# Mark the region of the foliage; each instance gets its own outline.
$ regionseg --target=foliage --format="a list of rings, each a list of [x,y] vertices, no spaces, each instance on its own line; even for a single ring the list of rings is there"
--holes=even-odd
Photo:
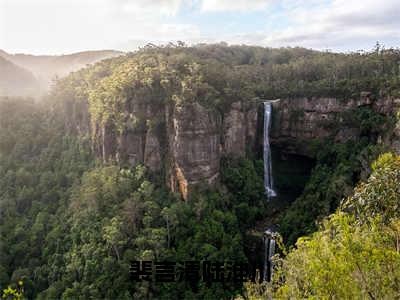
[[[376,145],[376,137],[385,129],[384,125],[388,123],[387,119],[367,108],[360,108],[350,113],[345,112],[343,115],[343,121],[346,125],[359,130],[362,138],[355,140],[351,140],[341,144],[328,140],[324,142],[320,142],[318,147],[316,164],[301,196],[295,200],[283,215],[281,219],[281,231],[287,244],[294,244],[298,237],[311,233],[316,230],[316,221],[320,220],[324,217],[335,211],[338,206],[341,199],[350,195],[354,186],[360,179],[371,171],[369,167],[370,163],[384,150],[382,146]]]
[[[60,216],[65,208],[70,194],[69,190],[79,179],[83,172],[91,163],[91,157],[85,145],[80,143],[76,138],[64,134],[59,123],[50,118],[43,106],[24,99],[1,99],[0,104],[0,132],[2,136],[0,150],[0,209],[1,213],[0,224],[1,237],[0,244],[0,286],[5,287],[7,283],[23,278],[25,283],[25,296],[30,298],[46,285],[48,281],[48,273],[52,268],[46,265],[50,259],[49,252],[56,256],[61,240],[51,239],[55,232],[63,234],[65,229],[60,221]]]
[[[367,298],[376,299],[394,299],[400,294],[400,287],[398,283],[400,262],[400,253],[396,245],[400,234],[400,225],[399,220],[390,223],[386,226],[382,224],[379,218],[370,220],[370,224],[356,226],[354,216],[338,212],[323,223],[323,227],[309,238],[299,239],[296,245],[297,249],[293,251],[285,258],[282,269],[276,274],[286,280],[276,293],[276,297],[280,299],[328,298],[351,299],[363,299]]]
[[[263,179],[263,161],[253,161],[243,158],[236,159],[228,158],[224,158],[222,162],[221,175],[222,182],[227,187],[231,194],[230,201],[239,219],[239,223],[243,231],[253,227],[256,220],[260,220],[263,216],[266,208],[265,193]]]
[[[355,214],[360,221],[366,220],[370,217],[376,218],[381,216],[383,222],[389,223],[394,219],[399,218],[399,202],[400,188],[398,183],[400,182],[400,157],[390,153],[384,153],[372,164],[373,173],[366,182],[360,183],[356,188],[352,197],[348,199],[342,204],[342,208]]]
[[[9,299],[18,300],[22,300],[24,291],[23,288],[23,283],[22,281],[18,281],[18,284],[16,288],[11,288],[13,287],[9,286],[1,291],[1,297],[0,299],[5,300]]]
[[[282,299],[303,298],[329,298],[352,299],[356,298],[389,299],[397,298],[400,292],[399,278],[400,256],[400,251],[398,242],[400,234],[400,216],[398,208],[400,201],[400,191],[398,187],[400,167],[400,157],[389,154],[383,154],[373,165],[374,170],[366,183],[359,184],[353,195],[344,202],[342,208],[325,220],[318,231],[311,236],[299,239],[294,250],[283,260],[275,279],[279,282],[283,280],[283,284],[277,289],[275,296]]]

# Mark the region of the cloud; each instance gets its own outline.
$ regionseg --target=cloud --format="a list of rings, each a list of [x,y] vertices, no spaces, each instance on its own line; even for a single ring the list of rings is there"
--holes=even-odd
[[[184,41],[188,42],[193,41],[197,42],[201,40],[201,33],[198,27],[191,24],[175,23],[163,23],[165,24],[160,24],[155,28],[151,26],[141,28],[142,32],[134,35],[132,38],[128,38],[121,42],[115,42],[113,48],[119,49],[125,51],[132,51],[149,43],[152,43],[158,45],[164,45],[170,43],[168,42]],[[147,33],[143,36],[143,30]]]
[[[175,16],[184,5],[190,4],[192,0],[56,0],[38,0],[34,2],[30,0],[0,0],[0,47],[11,52],[22,52],[38,54],[55,54],[72,52],[89,49],[97,49],[112,48],[133,39],[145,40],[182,39],[199,34],[196,25],[175,20]]]
[[[201,7],[202,11],[206,12],[215,11],[248,11],[264,9],[270,1],[266,0],[201,0]]]
[[[0,47],[12,52],[49,53],[63,53],[89,49],[116,48],[126,50],[133,50],[139,45],[143,45],[148,42],[159,43],[180,40],[190,43],[227,41],[236,44],[246,44],[279,47],[284,46],[301,46],[318,49],[349,50],[372,48],[377,40],[388,46],[400,46],[400,7],[397,0],[283,0],[279,1],[275,0],[56,0],[0,0]],[[236,14],[228,12],[241,12]]]
[[[189,1],[181,0],[134,0],[136,1],[128,0],[107,0],[111,6],[113,6],[116,11],[127,14],[134,15],[145,15],[172,16],[176,15],[184,3]]]
[[[305,8],[298,6],[287,12],[286,18],[291,21],[291,25],[284,29],[265,34],[265,38],[262,44],[273,46],[279,46],[298,45],[316,48],[325,48],[345,50],[348,49],[358,49],[366,47],[372,47],[376,41],[380,41],[395,44],[400,42],[400,33],[398,29],[400,26],[400,7],[397,0],[387,0],[383,1],[367,0],[356,0],[350,1],[340,0],[336,0],[327,5],[318,6],[314,8]]]
[[[131,14],[139,14],[146,13],[171,16],[175,16],[184,6],[200,8],[203,12],[220,11],[218,12],[229,11],[251,11],[264,9],[269,3],[275,0],[108,0],[111,5],[112,5],[120,11]]]

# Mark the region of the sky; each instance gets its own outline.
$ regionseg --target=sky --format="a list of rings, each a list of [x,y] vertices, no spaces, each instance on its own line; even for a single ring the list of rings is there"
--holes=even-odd
[[[305,1],[293,0],[111,0],[0,0],[0,48],[11,53],[54,54],[63,54],[87,50],[112,49],[130,51],[148,43],[163,44],[180,40],[188,44],[224,42],[231,44],[243,44],[273,47],[300,46],[321,50],[327,50],[343,52],[372,49],[377,42],[387,47],[400,47],[400,0],[311,0]]]

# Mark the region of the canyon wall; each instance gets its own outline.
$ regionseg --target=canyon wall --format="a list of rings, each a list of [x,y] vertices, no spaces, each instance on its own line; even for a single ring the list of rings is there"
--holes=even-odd
[[[394,116],[400,108],[400,99],[388,97],[373,99],[369,92],[363,92],[358,99],[353,99],[343,100],[336,98],[325,98],[321,97],[282,99],[277,101],[273,101],[273,124],[271,132],[271,143],[287,152],[292,153],[299,154],[311,157],[315,154],[315,149],[313,149],[313,141],[320,140],[330,137],[337,143],[343,143],[349,140],[356,140],[361,134],[358,124],[347,122],[344,118],[346,112],[351,115],[359,108],[363,107],[367,107],[378,114],[388,117]],[[396,152],[400,152],[400,124],[398,121],[393,131],[388,129],[386,134],[379,137],[379,141],[386,144]]]
[[[94,152],[105,163],[113,161],[131,166],[142,163],[154,172],[163,171],[167,184],[172,191],[181,193],[183,199],[187,199],[190,189],[200,183],[214,184],[218,181],[221,156],[229,156],[238,157],[259,151],[262,143],[262,124],[263,118],[262,101],[233,102],[223,113],[215,109],[205,107],[194,101],[181,104],[144,100],[129,101],[123,113],[123,126],[118,130],[112,122],[101,124],[91,122],[87,112],[77,112],[77,109],[69,109],[73,124],[79,133],[85,132],[90,135]],[[317,97],[273,100],[273,121],[271,131],[271,144],[286,152],[312,157],[316,152],[312,149],[313,141],[329,137],[340,143],[359,138],[360,129],[343,123],[343,112],[350,111],[362,107],[369,107],[381,115],[392,115],[397,112],[400,106],[400,99],[390,98],[372,99],[369,93],[363,92],[358,99],[340,100],[336,98],[325,98]],[[380,142],[390,145],[395,151],[400,152],[400,123],[397,123],[392,133],[379,138]],[[87,110],[87,105],[81,105],[80,110]]]
[[[257,118],[257,103],[244,105],[240,102],[234,102],[229,110],[222,115],[215,110],[202,106],[196,102],[177,106],[169,105],[166,118],[167,123],[168,151],[169,164],[168,168],[168,183],[172,191],[180,192],[184,199],[187,199],[190,187],[200,183],[212,184],[218,181],[220,169],[220,161],[222,156],[229,155],[236,157],[245,156],[248,148],[254,148],[256,144]]]

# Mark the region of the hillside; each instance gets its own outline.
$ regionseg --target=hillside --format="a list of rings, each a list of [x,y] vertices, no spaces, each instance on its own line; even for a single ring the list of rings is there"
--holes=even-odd
[[[18,66],[30,71],[38,80],[43,91],[47,91],[50,87],[52,81],[56,78],[64,77],[71,72],[76,71],[88,65],[104,59],[117,56],[123,54],[120,52],[111,50],[93,51],[88,51],[64,55],[56,55],[52,56],[46,55],[11,54],[10,54],[0,49],[0,56],[8,60]]]
[[[0,96],[37,96],[39,88],[39,83],[32,73],[26,69],[20,67],[8,60],[0,56]]]

